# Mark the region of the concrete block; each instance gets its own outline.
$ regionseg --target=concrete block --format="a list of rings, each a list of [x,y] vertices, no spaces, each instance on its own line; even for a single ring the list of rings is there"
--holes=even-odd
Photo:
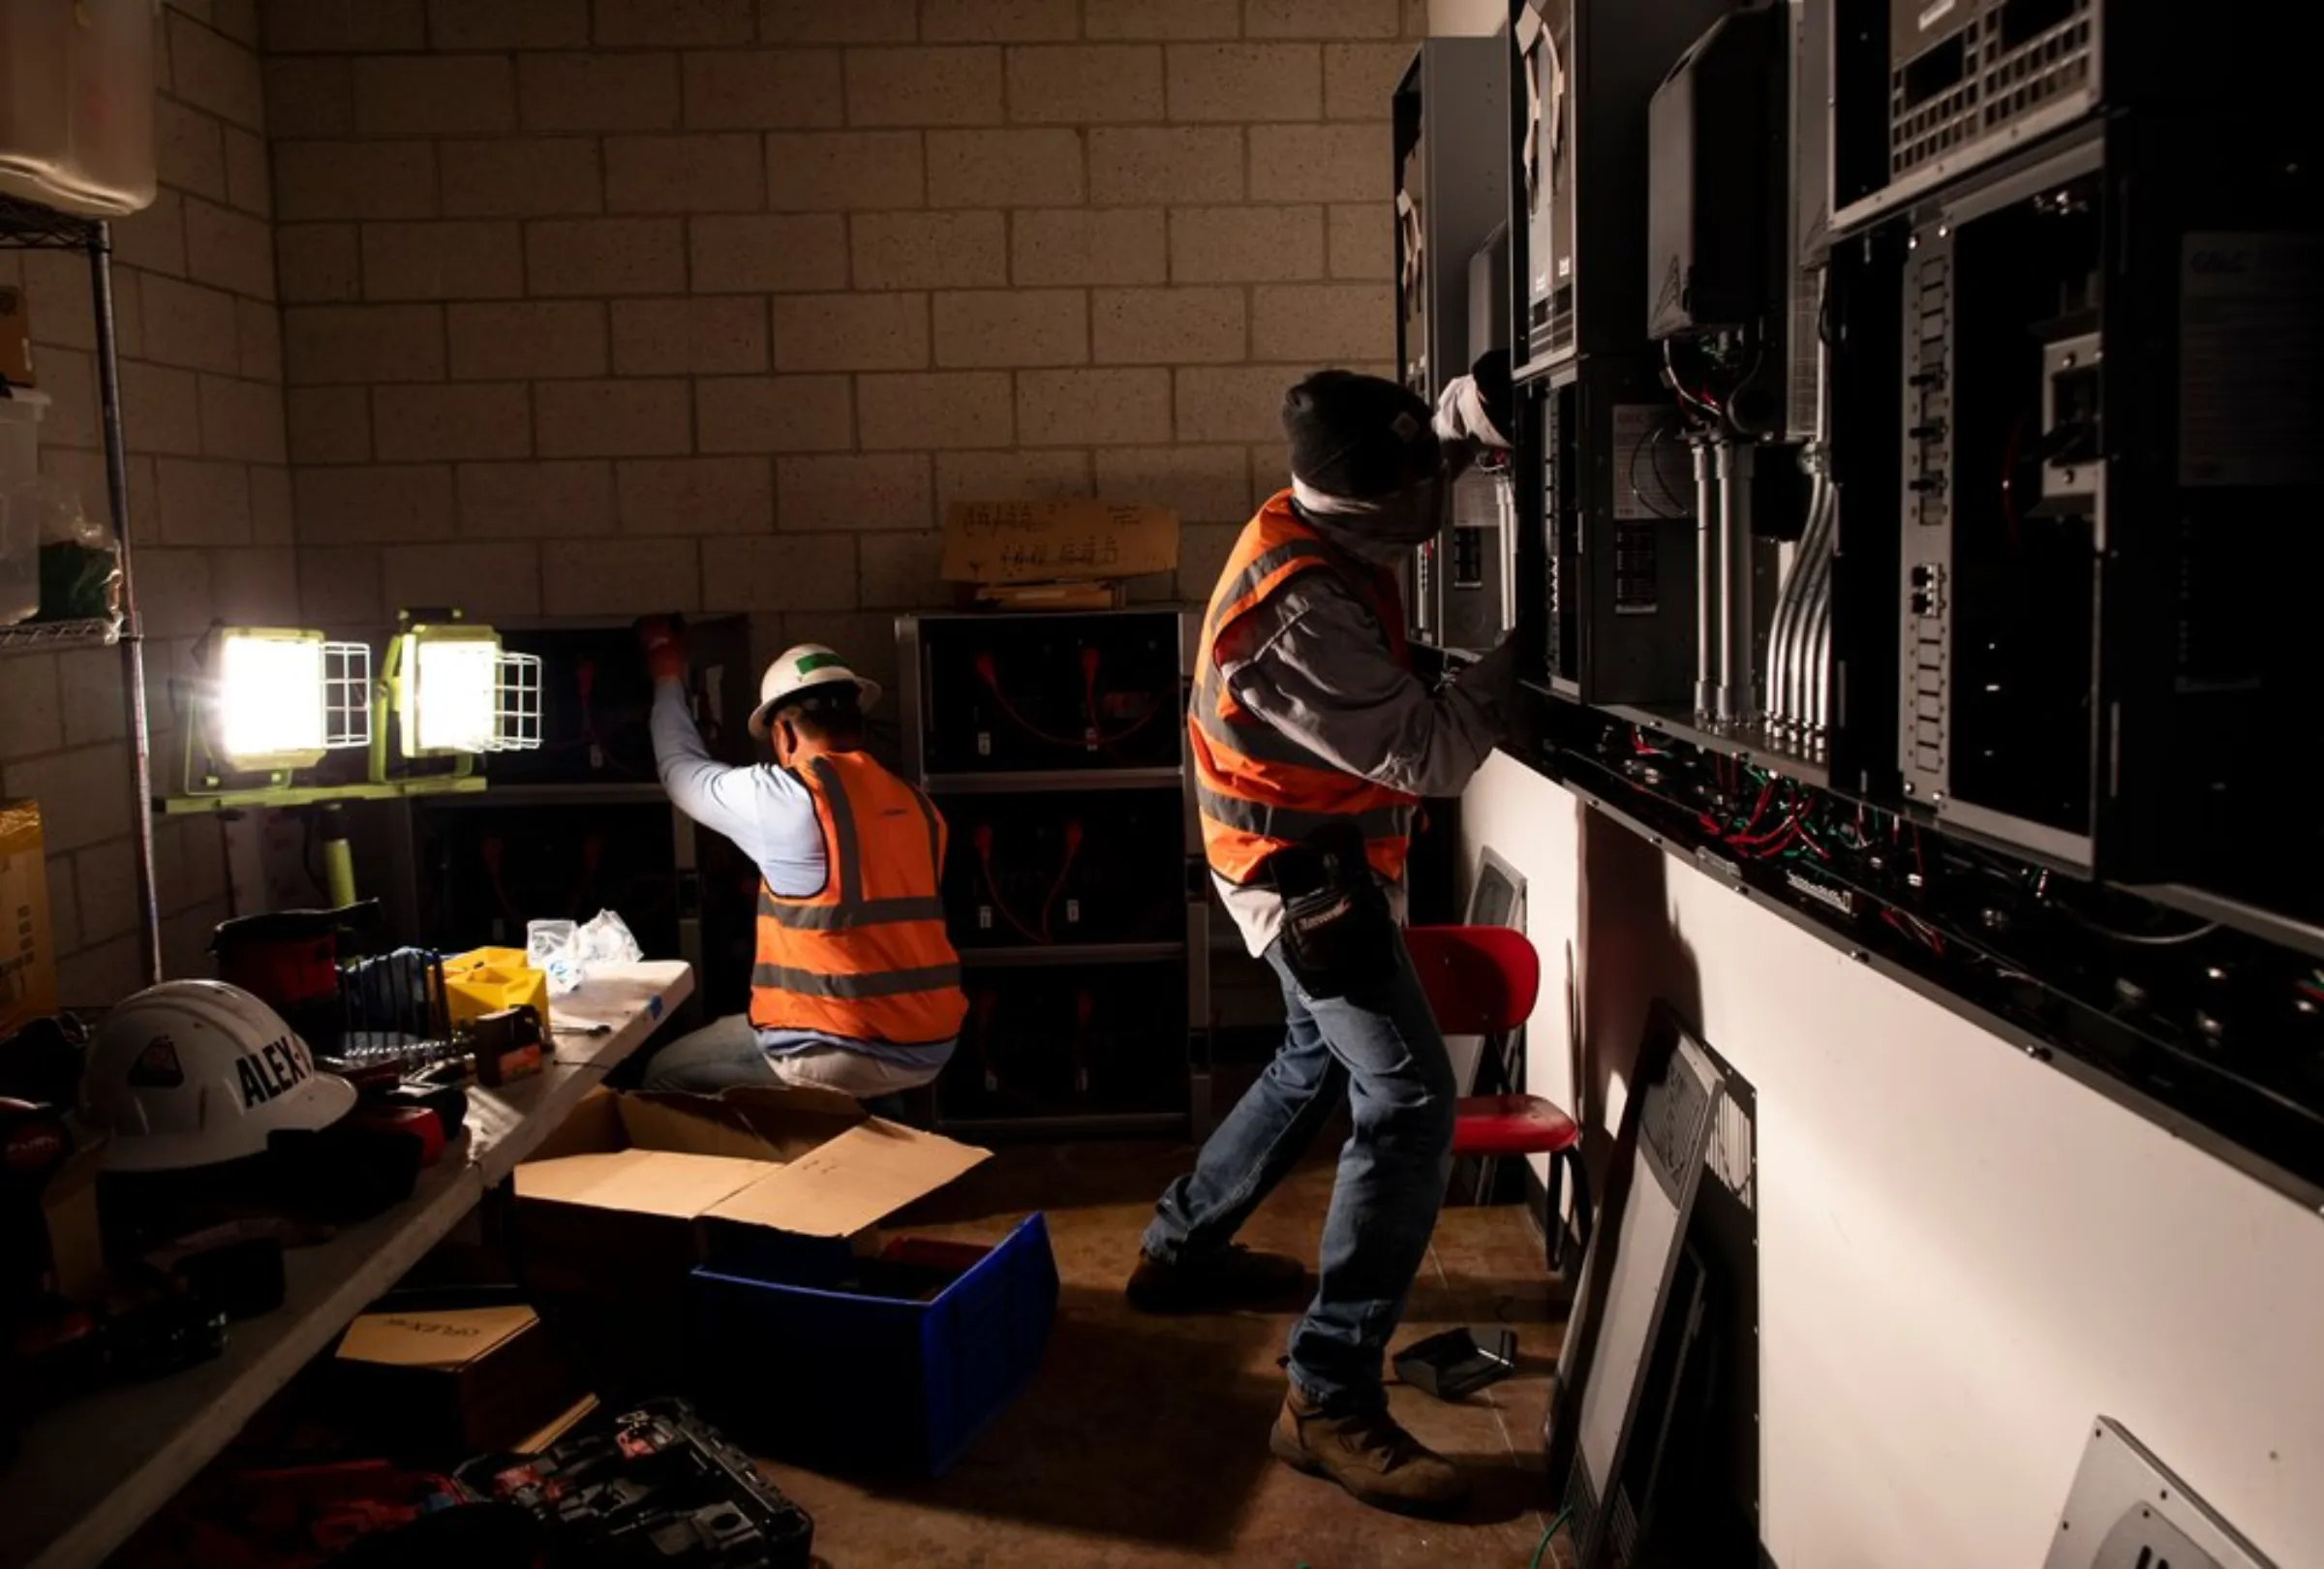
[[[1022,46],[1008,50],[1007,75],[1010,116],[1014,121],[1075,124],[1161,120],[1164,111],[1162,49],[1152,45]]]
[[[935,363],[944,367],[1081,365],[1089,359],[1088,301],[1080,290],[997,290],[939,292],[933,296]]]
[[[238,545],[251,543],[250,498],[246,467],[241,463],[163,458],[156,464],[160,496],[158,542],[170,546]]]
[[[932,205],[942,207],[1024,207],[1077,205],[1086,199],[1082,134],[1074,129],[932,131],[928,133],[929,194]]]
[[[447,538],[452,536],[454,517],[452,472],[448,466],[433,464],[381,467],[303,468],[292,471],[300,545],[305,546],[355,545]]]
[[[640,606],[691,612],[700,609],[700,563],[698,542],[686,538],[595,539],[546,542],[542,548],[544,612],[560,616],[625,616],[637,614]]]
[[[698,443],[703,452],[785,452],[845,450],[854,445],[850,379],[843,375],[799,375],[795,376],[705,378],[695,384]]]
[[[1184,207],[1171,212],[1171,278],[1176,283],[1293,281],[1322,278],[1325,264],[1323,208],[1313,205],[1271,207]]]
[[[540,219],[527,224],[525,233],[529,292],[535,296],[591,296],[665,294],[685,292],[688,275],[684,224],[679,220],[659,218],[601,219]]]
[[[378,547],[302,547],[297,553],[300,623],[327,628],[371,629],[392,619],[384,601]]]
[[[131,288],[141,288],[148,325],[143,345],[144,356],[165,364],[230,373],[240,369],[240,334],[236,296],[221,291],[151,274],[135,281],[127,274],[117,281],[116,299]]]
[[[367,305],[363,306],[292,306],[285,312],[286,365],[288,381],[293,385],[363,384],[441,381],[447,372],[442,308],[431,305]]]
[[[1388,174],[1382,159],[1383,127],[1370,123],[1251,127],[1251,195],[1256,201],[1359,201],[1377,199],[1384,206],[1389,200]]]
[[[526,292],[520,227],[513,219],[483,221],[368,223],[362,226],[363,283],[367,298],[382,301],[447,299],[505,299],[521,297]]]
[[[613,368],[621,376],[709,375],[747,375],[765,371],[769,363],[768,302],[757,296],[708,296],[691,298],[615,301],[611,307]]]
[[[1395,306],[1393,286],[1382,283],[1321,284],[1260,286],[1252,291],[1251,358],[1300,363],[1308,366],[1376,360],[1394,357]]]
[[[132,827],[132,792],[131,772],[125,747],[117,743],[77,749],[7,763],[6,776],[9,794],[31,797],[41,802],[45,847],[51,856],[124,837]]]
[[[921,452],[788,456],[777,459],[778,521],[782,532],[819,533],[840,531],[924,530],[933,526],[929,457]]]
[[[786,535],[775,538],[724,538],[702,541],[706,611],[851,611],[858,603],[857,538],[845,534]]]
[[[262,131],[264,123],[264,97],[258,53],[182,15],[168,14],[165,18],[170,90],[180,101],[249,130]]]
[[[624,460],[616,465],[617,517],[623,534],[701,536],[771,534],[775,526],[772,465],[766,456],[725,456],[702,458]]]
[[[845,121],[841,53],[834,49],[727,49],[688,53],[683,62],[685,122],[689,129],[749,131],[839,126]]]
[[[273,235],[267,222],[243,212],[190,197],[183,203],[189,275],[255,299],[275,300]]]
[[[924,0],[920,36],[929,43],[1001,43],[1073,39],[1079,36],[1078,0]]]
[[[505,304],[454,304],[447,309],[447,334],[450,345],[450,373],[454,380],[502,381],[606,376],[609,364],[606,307],[597,301],[534,301]]]
[[[1247,357],[1244,291],[1234,286],[1172,289],[1098,290],[1091,298],[1096,362],[1124,364],[1239,363]]]
[[[120,380],[125,428],[137,430],[139,448],[152,454],[202,455],[200,383],[195,373],[131,360],[120,364]],[[50,430],[44,432],[65,446],[60,433]],[[50,381],[46,360],[42,369],[44,383]]]
[[[752,133],[708,135],[607,137],[604,144],[606,203],[614,212],[664,212],[697,214],[757,211],[765,205],[760,138]]]
[[[1382,44],[1327,44],[1324,49],[1326,112],[1329,118],[1384,121],[1391,117],[1393,91],[1416,55],[1418,46],[1405,42]]]
[[[855,213],[851,220],[854,287],[859,289],[885,290],[999,287],[1008,283],[1007,241],[1003,217],[999,212]]]
[[[159,190],[152,204],[142,212],[113,223],[114,263],[181,277],[187,272],[184,221],[184,197],[166,188]]]
[[[692,290],[697,292],[780,292],[844,289],[849,278],[845,220],[837,214],[706,217],[690,222]]]
[[[939,520],[953,502],[1089,497],[1093,494],[1088,451],[1071,448],[1034,448],[1014,450],[939,452],[936,456],[936,497]],[[949,598],[941,600],[922,600],[917,603],[949,602]]]
[[[1398,37],[1400,27],[1397,0],[1247,0],[1245,29],[1251,37],[1303,38],[1327,40],[1362,37],[1387,39]]]
[[[1244,447],[1236,445],[1100,448],[1095,455],[1097,493],[1112,501],[1167,507],[1177,511],[1182,525],[1239,523],[1248,518],[1248,466]]]
[[[280,385],[283,380],[283,355],[280,310],[269,302],[236,299],[236,311],[239,345],[239,373],[246,378]]]
[[[381,461],[409,462],[526,457],[533,452],[531,407],[523,385],[491,384],[382,386],[374,389],[374,445]]]
[[[1085,0],[1085,26],[1088,38],[1101,40],[1187,39],[1224,40],[1241,36],[1240,0]]]
[[[863,536],[858,543],[861,603],[866,609],[912,610],[950,604],[953,589],[938,576],[942,554],[942,534],[935,532],[919,533],[887,533]]]
[[[289,389],[285,399],[290,461],[300,464],[360,463],[372,459],[369,386],[301,386]]]
[[[778,371],[905,370],[925,368],[930,358],[930,320],[927,294],[915,293],[780,296],[773,301],[774,360]]]
[[[18,758],[60,750],[65,741],[57,655],[24,655],[12,661],[9,701],[0,705],[0,758]]]
[[[925,203],[926,184],[921,134],[915,131],[773,133],[766,138],[768,205],[779,211],[839,210],[917,207]]]
[[[862,375],[857,378],[856,396],[861,446],[868,450],[1004,447],[1013,444],[1012,383],[1006,371],[958,371],[950,372]]]
[[[429,46],[424,0],[268,0],[261,13],[261,34],[267,53],[343,53],[423,49]]]
[[[525,54],[516,63],[521,124],[529,131],[629,131],[674,129],[680,124],[682,103],[678,58],[674,53],[597,52]]]
[[[1053,286],[1154,284],[1169,276],[1169,254],[1162,207],[1034,210],[1013,215],[1012,282],[1018,289]]]
[[[1175,374],[1178,440],[1192,443],[1262,442],[1282,440],[1280,413],[1284,391],[1303,374],[1304,368],[1269,366],[1183,368]]]
[[[586,48],[591,43],[590,0],[492,0],[487,5],[472,0],[429,0],[429,43],[436,50],[481,50],[561,48]]]
[[[227,170],[228,200],[234,207],[262,220],[273,216],[271,165],[266,141],[258,134],[228,125],[223,132]]]
[[[848,122],[856,126],[927,126],[997,124],[1003,119],[1002,50],[993,46],[849,48],[845,64]]]
[[[1239,127],[1098,128],[1089,131],[1090,199],[1104,204],[1219,202],[1240,200],[1244,193],[1243,133]]]
[[[1374,201],[1332,205],[1330,209],[1330,273],[1335,279],[1392,280],[1395,274],[1393,215],[1387,202]]]
[[[436,543],[390,547],[380,552],[382,587],[390,606],[455,604],[472,617],[488,622],[499,618],[541,615],[543,608],[540,546],[531,541]]]
[[[229,625],[293,626],[298,612],[297,552],[288,547],[260,548],[222,548],[209,552],[209,573],[213,594],[212,617]]]
[[[910,43],[918,38],[917,0],[852,0],[846,4],[833,4],[831,0],[760,0],[760,26],[762,39],[771,44]]]
[[[63,703],[64,744],[70,747],[121,739],[127,735],[122,664],[117,649],[87,649],[60,655],[55,658],[56,678]]]
[[[433,146],[423,142],[285,141],[274,142],[276,212],[282,221],[413,218],[433,216],[437,207]]]
[[[539,383],[534,389],[539,454],[544,457],[654,456],[688,454],[692,450],[691,387],[684,379]]]
[[[248,470],[252,500],[254,541],[260,544],[290,545],[297,542],[290,468],[286,466],[255,465]]]
[[[612,464],[599,460],[465,463],[457,467],[456,485],[459,535],[474,538],[561,538],[612,533],[616,524]]]
[[[209,552],[197,550],[156,549],[141,554],[138,593],[145,635],[151,639],[195,638],[205,632],[218,618],[221,596],[213,590]]]
[[[222,123],[219,119],[168,98],[157,96],[154,107],[154,133],[157,174],[160,180],[180,190],[223,202],[229,198]]]
[[[604,206],[604,180],[600,170],[598,145],[594,138],[564,137],[529,138],[513,137],[477,140],[446,140],[439,146],[443,212],[452,217],[540,217],[595,214]]]
[[[1308,44],[1173,44],[1167,47],[1168,118],[1183,122],[1301,121],[1319,119],[1323,110],[1321,46]]]
[[[285,305],[332,301],[353,301],[360,298],[362,284],[358,231],[354,224],[306,224],[279,226],[275,231],[279,292]]]
[[[1245,523],[1181,523],[1179,566],[1176,581],[1177,597],[1182,600],[1200,605],[1208,602]]]
[[[352,62],[355,131],[361,136],[475,135],[514,130],[517,120],[514,72],[506,55],[382,55],[358,58]]]
[[[1086,369],[1082,370],[1027,370],[1018,375],[1018,440],[1023,446],[1114,445],[1172,441],[1169,372],[1161,369]]]
[[[600,46],[644,46],[671,45],[705,46],[747,44],[755,40],[756,28],[753,0],[595,0],[595,41]]]

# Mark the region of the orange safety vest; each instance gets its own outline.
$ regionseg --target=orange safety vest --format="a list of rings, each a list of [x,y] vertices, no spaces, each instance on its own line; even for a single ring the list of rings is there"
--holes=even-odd
[[[822,890],[806,898],[780,897],[761,879],[750,1019],[760,1029],[807,1031],[838,1037],[907,1045],[935,1045],[956,1038],[966,1010],[957,954],[948,938],[940,896],[947,826],[928,797],[863,753],[818,753],[792,770],[813,796],[826,852],[827,876]]]
[[[1189,722],[1190,742],[1197,772],[1198,805],[1208,865],[1227,881],[1239,885],[1257,881],[1269,855],[1333,822],[1354,819],[1363,833],[1369,863],[1384,878],[1401,878],[1418,798],[1348,773],[1277,731],[1238,704],[1221,672],[1216,652],[1229,630],[1302,571],[1334,570],[1374,613],[1392,655],[1409,666],[1400,598],[1394,575],[1386,569],[1367,571],[1299,518],[1286,490],[1271,497],[1242,532],[1221,573],[1203,625]]]

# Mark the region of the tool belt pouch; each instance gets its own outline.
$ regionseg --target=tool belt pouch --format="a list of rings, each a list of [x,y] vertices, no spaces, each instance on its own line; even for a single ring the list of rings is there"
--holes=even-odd
[[[1270,856],[1267,869],[1285,906],[1280,942],[1287,968],[1310,998],[1343,998],[1376,983],[1392,969],[1396,931],[1388,901],[1368,864],[1360,833],[1352,827],[1328,829]]]

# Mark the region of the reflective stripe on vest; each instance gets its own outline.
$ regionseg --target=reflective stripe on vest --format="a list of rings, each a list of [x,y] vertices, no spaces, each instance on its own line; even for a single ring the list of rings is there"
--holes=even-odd
[[[1302,571],[1330,570],[1350,583],[1377,614],[1387,645],[1401,661],[1407,655],[1394,593],[1380,573],[1368,585],[1292,508],[1286,492],[1263,506],[1237,542],[1205,615],[1189,716],[1190,739],[1198,779],[1198,805],[1208,864],[1230,882],[1257,881],[1274,851],[1329,826],[1353,822],[1366,839],[1367,859],[1383,877],[1401,877],[1417,804],[1415,797],[1354,776],[1242,709],[1217,665],[1216,647],[1227,631]]]
[[[761,880],[750,1017],[755,1026],[899,1044],[935,1044],[955,1037],[965,1011],[958,959],[945,931],[939,892],[946,832],[933,802],[862,754],[827,754],[810,758],[798,774],[814,800],[824,836],[828,873],[824,889],[803,900],[779,896]]]

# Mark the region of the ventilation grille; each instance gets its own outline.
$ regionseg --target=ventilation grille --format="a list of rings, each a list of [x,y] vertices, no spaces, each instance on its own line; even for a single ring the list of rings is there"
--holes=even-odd
[[[1728,1189],[1737,1195],[1746,1210],[1756,1211],[1756,1133],[1752,1116],[1735,1098],[1723,1096],[1707,1154],[1707,1168]]]
[[[2010,0],[1969,21],[1963,28],[1891,70],[1890,176],[1901,177],[2091,83],[2093,67],[2091,0]]]

